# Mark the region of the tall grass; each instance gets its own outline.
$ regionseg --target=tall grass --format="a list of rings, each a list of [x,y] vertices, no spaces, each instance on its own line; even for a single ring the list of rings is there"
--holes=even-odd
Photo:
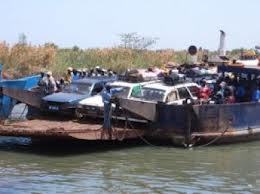
[[[52,66],[56,56],[56,51],[53,47],[36,46],[20,44],[16,44],[12,46],[9,45],[5,42],[0,42],[0,63],[4,65],[4,72],[13,77],[19,77],[39,72],[41,69],[46,68],[46,69],[51,67]]]
[[[57,76],[62,76],[66,71],[67,67],[80,68],[91,68],[97,66],[101,66],[105,68],[109,68],[118,72],[122,72],[128,68],[138,67],[159,66],[159,67],[170,61],[180,64],[184,63],[187,59],[186,52],[185,50],[177,51],[170,49],[156,51],[152,50],[141,50],[120,48],[88,49],[83,50],[77,47],[63,49],[65,48],[59,48],[53,44],[48,44],[35,46],[26,44],[20,44],[10,45],[5,42],[0,42],[0,63],[4,64],[4,72],[5,72],[13,77],[19,77],[36,73],[42,70],[51,70]],[[228,52],[232,54],[238,54],[237,49],[233,52]]]
[[[137,50],[121,48],[106,48],[102,49],[89,49],[83,50],[61,49],[57,50],[57,52],[54,65],[50,68],[57,73],[64,71],[68,66],[79,68],[91,68],[97,66],[101,66],[105,68],[109,68],[116,71],[120,72],[126,70],[127,68],[138,67],[146,67],[150,65],[154,65],[159,66],[167,62],[175,59],[175,52],[172,50],[165,50],[160,52],[156,51],[146,50]]]
[[[48,44],[45,46],[35,46],[23,44],[18,44],[11,46],[4,42],[0,42],[0,63],[4,64],[4,71],[16,78],[17,77],[27,75],[38,72],[42,70],[52,70],[56,75],[61,76],[66,70],[70,66],[74,68],[92,68],[96,66],[101,66],[105,68],[109,68],[116,71],[121,72],[128,68],[137,67],[147,67],[151,65],[160,66],[170,61],[174,61],[178,58],[173,50],[154,51],[148,50],[139,50],[120,48],[89,49],[82,50],[77,48],[67,49],[60,49]]]

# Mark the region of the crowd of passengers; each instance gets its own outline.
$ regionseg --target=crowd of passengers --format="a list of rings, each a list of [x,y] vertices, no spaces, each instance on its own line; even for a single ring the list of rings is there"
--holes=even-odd
[[[200,82],[201,88],[199,89],[198,96],[200,100],[201,103],[210,103],[208,102],[213,101],[217,104],[228,104],[246,102],[259,102],[260,100],[260,82],[259,78],[252,76],[247,76],[247,78],[245,78],[240,75],[230,74],[232,75],[224,76],[220,76],[216,81],[216,83],[213,89],[209,87],[205,79]]]
[[[200,88],[198,92],[198,98],[200,103],[209,103],[213,101],[216,104],[228,104],[240,102],[260,102],[260,81],[258,77],[251,76],[244,77],[240,75],[230,74],[226,76],[220,76],[216,81],[216,83],[213,88],[208,85],[205,79],[200,80]],[[66,85],[70,84],[72,81],[95,76],[113,76],[117,74],[111,70],[106,70],[97,66],[93,69],[88,70],[86,69],[74,69],[69,67],[64,78],[63,77],[59,80],[55,80],[50,71],[46,73],[41,71],[41,78],[38,83],[38,86],[40,86],[41,90],[44,94],[53,94],[51,93],[62,91]],[[175,72],[171,70],[167,73]]]
[[[45,72],[43,71],[40,73],[41,77],[39,81],[38,80],[38,85],[43,94],[51,94],[53,93],[62,91],[66,85],[70,84],[73,81],[86,78],[98,76],[112,76],[116,75],[116,73],[109,69],[108,70],[101,68],[98,65],[94,68],[89,70],[87,69],[77,69],[70,67],[68,68],[66,73],[64,77],[62,77],[58,80],[56,80],[53,76],[51,71]]]

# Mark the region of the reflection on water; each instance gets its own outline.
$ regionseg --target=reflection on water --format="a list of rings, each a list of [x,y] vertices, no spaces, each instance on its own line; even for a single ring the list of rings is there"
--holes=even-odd
[[[37,145],[35,148],[28,139],[16,138],[0,138],[0,193],[94,193],[260,193],[260,142],[241,144],[210,147],[190,150],[168,147],[152,147],[145,145],[138,145],[129,147],[125,145],[107,145],[109,149],[102,149],[102,144],[99,148],[95,149],[93,144],[61,145]]]

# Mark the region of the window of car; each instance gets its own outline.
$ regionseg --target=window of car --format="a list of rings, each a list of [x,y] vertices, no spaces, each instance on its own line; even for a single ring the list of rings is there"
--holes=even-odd
[[[131,93],[131,97],[137,97],[137,98],[142,96],[142,88],[140,84],[133,86],[132,89]]]
[[[90,83],[73,83],[69,85],[68,85],[64,88],[64,92],[67,93],[76,93],[80,94],[87,95],[91,92],[90,91],[92,84]]]
[[[156,89],[150,88],[142,88],[142,95],[140,97],[136,97],[139,98],[144,99],[144,100],[157,102],[160,101],[158,102],[163,102],[165,94],[165,90]]]
[[[98,94],[99,93],[103,90],[104,86],[104,84],[102,83],[96,83],[94,86],[92,93],[92,95]]]
[[[189,86],[187,87],[190,92],[191,93],[193,97],[197,97],[199,94],[199,88],[196,86]]]
[[[177,89],[179,94],[179,98],[182,99],[190,98],[191,97],[187,89],[185,88],[187,87],[182,87]]]
[[[129,87],[125,87],[113,85],[113,86],[110,87],[113,88],[122,88],[122,91],[118,92],[120,93],[115,94],[115,96],[123,98],[127,98],[129,93],[130,88]]]
[[[172,102],[177,100],[178,99],[176,91],[173,91],[169,93],[166,99],[166,103]]]

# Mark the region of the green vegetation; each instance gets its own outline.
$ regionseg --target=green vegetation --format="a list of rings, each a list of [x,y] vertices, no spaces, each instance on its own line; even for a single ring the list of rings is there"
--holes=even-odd
[[[129,34],[121,35],[122,46],[114,48],[94,49],[81,49],[75,45],[73,48],[60,48],[52,43],[48,43],[38,46],[27,44],[26,37],[21,35],[17,44],[11,46],[5,42],[0,42],[0,63],[4,64],[4,72],[5,72],[12,77],[18,77],[35,73],[37,73],[42,70],[52,70],[56,76],[62,76],[68,66],[76,68],[91,68],[98,65],[106,68],[110,68],[116,71],[123,71],[129,68],[136,67],[161,66],[169,61],[181,64],[186,61],[186,50],[179,51],[175,51],[171,49],[157,50],[148,50],[147,48],[156,42],[157,39],[151,38],[141,38],[135,33]],[[228,55],[232,57],[237,57],[240,53],[242,49],[237,49],[228,52]],[[210,52],[207,54],[211,55],[216,52]],[[131,38],[132,35],[135,39]]]

